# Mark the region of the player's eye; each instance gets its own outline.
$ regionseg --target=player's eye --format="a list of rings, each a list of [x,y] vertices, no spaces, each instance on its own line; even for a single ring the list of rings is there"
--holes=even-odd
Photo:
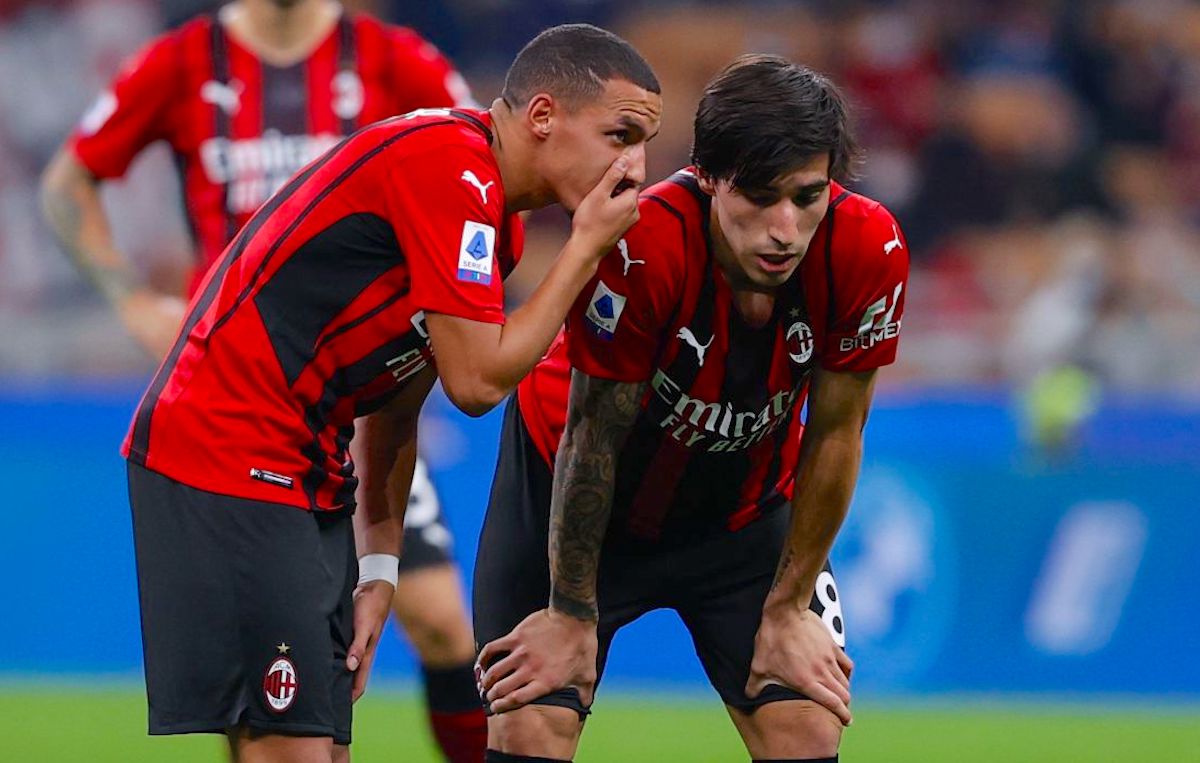
[[[623,130],[618,130],[610,131],[607,135],[614,138],[619,143],[626,145],[630,143],[630,131],[622,129]]]
[[[777,195],[769,192],[751,191],[743,191],[742,196],[754,205],[761,207],[769,207],[777,201]]]
[[[793,201],[798,207],[805,208],[817,202],[821,195],[821,191],[815,191],[802,194],[794,197]]]

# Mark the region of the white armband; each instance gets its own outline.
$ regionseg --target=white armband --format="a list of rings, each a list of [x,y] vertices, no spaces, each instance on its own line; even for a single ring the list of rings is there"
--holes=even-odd
[[[399,557],[391,554],[373,553],[365,555],[358,560],[359,571],[358,586],[362,586],[372,581],[381,580],[389,582],[394,588],[397,584],[398,574]]]

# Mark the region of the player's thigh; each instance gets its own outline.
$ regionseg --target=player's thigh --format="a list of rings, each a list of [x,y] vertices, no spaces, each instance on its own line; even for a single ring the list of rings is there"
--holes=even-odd
[[[548,523],[553,475],[534,447],[525,429],[515,397],[510,398],[505,411],[498,458],[488,505],[479,539],[474,571],[473,616],[477,644],[481,646],[508,633],[529,614],[545,607],[549,599]]]
[[[473,658],[475,653],[473,633],[467,614],[461,579],[457,568],[450,561],[404,571],[399,576],[393,600],[393,608],[399,622],[424,664],[431,667],[447,667],[460,664]]]
[[[747,713],[772,702],[809,699],[804,694],[783,686],[769,685],[755,698],[749,698],[745,693],[764,601],[770,589],[787,532],[788,512],[781,507],[737,532],[715,536],[681,552],[673,567],[689,572],[681,576],[675,592],[674,604],[693,640],[697,654],[711,683],[727,705]],[[827,563],[818,580],[821,591],[811,599],[810,606],[826,623],[836,643],[844,646],[844,626],[832,574]],[[826,586],[833,590],[832,601],[825,591]]]
[[[837,755],[843,726],[834,714],[811,700],[783,700],[761,705],[749,712],[727,705],[726,709],[753,759],[796,759],[825,758]]]
[[[545,705],[527,705],[516,710],[497,715],[491,715],[488,719],[488,747],[506,754],[569,760],[574,757],[583,726],[583,716],[570,707]]]

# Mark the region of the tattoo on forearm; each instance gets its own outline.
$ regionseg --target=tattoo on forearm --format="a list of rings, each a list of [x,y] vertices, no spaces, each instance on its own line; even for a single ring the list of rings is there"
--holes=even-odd
[[[551,606],[580,619],[595,619],[597,615],[596,578],[601,548],[611,513],[617,463],[619,452],[638,414],[645,383],[622,383],[598,379],[576,372],[572,379],[566,431],[557,460],[550,520]]]
[[[104,264],[88,252],[82,233],[83,227],[82,220],[84,213],[80,203],[72,195],[70,190],[54,190],[43,194],[43,205],[47,220],[63,248],[81,272],[92,281],[105,297],[114,302],[128,294],[137,287],[138,278],[124,263]]]
[[[785,549],[778,564],[776,574],[771,586],[771,591],[776,590],[785,576],[792,563],[794,556],[794,552],[790,547]]]

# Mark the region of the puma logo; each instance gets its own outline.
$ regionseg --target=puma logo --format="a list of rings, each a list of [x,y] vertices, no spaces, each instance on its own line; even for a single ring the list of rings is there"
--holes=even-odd
[[[219,107],[228,115],[233,116],[240,109],[240,96],[244,86],[240,81],[234,80],[227,84],[213,80],[209,80],[203,83],[200,90],[200,98],[205,102]]]
[[[900,239],[900,235],[895,224],[893,222],[892,226],[894,234],[894,239],[884,243],[884,251],[885,255],[890,255],[893,250],[897,248],[903,248],[903,245]]]
[[[618,241],[617,247],[624,262],[623,269],[623,275],[627,276],[630,268],[636,264],[646,264],[646,261],[641,259],[635,260],[630,258],[627,243],[623,238]]]
[[[682,327],[677,334],[677,338],[681,339],[695,350],[698,360],[698,365],[702,367],[704,364],[705,355],[715,336],[710,337],[706,344],[701,345],[689,327]]]
[[[480,193],[484,204],[487,204],[487,194],[488,188],[495,184],[493,180],[483,185],[472,170],[467,170],[462,173],[461,180],[465,181],[476,188]]]

